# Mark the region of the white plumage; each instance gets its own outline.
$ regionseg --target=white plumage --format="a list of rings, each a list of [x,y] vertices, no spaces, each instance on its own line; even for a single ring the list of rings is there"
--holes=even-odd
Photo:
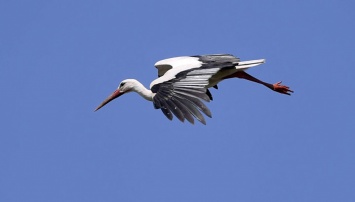
[[[202,123],[206,124],[205,119],[201,112],[207,116],[211,117],[211,112],[202,101],[208,102],[212,100],[212,96],[208,88],[213,87],[217,88],[217,84],[224,79],[233,78],[241,78],[262,84],[271,89],[277,92],[290,95],[292,91],[286,86],[281,85],[280,82],[273,84],[266,83],[253,77],[245,72],[248,68],[265,63],[264,59],[246,61],[242,61],[230,54],[214,54],[212,55],[184,56],[171,58],[158,61],[155,65],[158,70],[158,78],[153,81],[150,85],[150,90],[146,89],[141,83],[134,79],[127,79],[121,82],[117,89],[105,100],[99,105],[95,111],[101,108],[109,102],[127,92],[136,92],[148,101],[152,101],[156,109],[161,109],[167,118],[172,120],[174,115],[183,123],[185,119],[194,124],[194,117]]]

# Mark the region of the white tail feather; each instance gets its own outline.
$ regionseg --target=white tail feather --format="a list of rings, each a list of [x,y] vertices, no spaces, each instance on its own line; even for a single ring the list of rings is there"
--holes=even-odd
[[[252,60],[239,62],[237,66],[236,67],[235,65],[236,69],[245,70],[251,67],[252,67],[265,63],[265,59],[260,59],[256,60]]]

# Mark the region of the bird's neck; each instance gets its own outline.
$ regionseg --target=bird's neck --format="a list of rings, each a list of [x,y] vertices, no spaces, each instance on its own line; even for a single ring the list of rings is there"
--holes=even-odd
[[[133,90],[143,97],[144,98],[149,101],[152,101],[153,99],[153,95],[152,91],[144,87],[144,85],[138,82],[136,86],[135,86]]]

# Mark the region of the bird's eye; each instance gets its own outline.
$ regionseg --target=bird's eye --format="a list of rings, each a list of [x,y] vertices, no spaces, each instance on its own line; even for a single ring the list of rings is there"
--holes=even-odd
[[[125,83],[123,81],[120,85],[120,87],[124,86]]]

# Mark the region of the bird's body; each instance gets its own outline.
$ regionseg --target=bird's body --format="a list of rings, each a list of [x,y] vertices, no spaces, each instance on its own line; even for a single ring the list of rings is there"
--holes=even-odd
[[[291,90],[288,87],[280,85],[280,82],[272,85],[259,80],[246,73],[245,70],[251,67],[264,63],[265,59],[247,61],[243,61],[229,54],[215,54],[211,55],[189,56],[176,57],[158,61],[155,65],[158,70],[158,78],[153,81],[150,85],[150,90],[145,88],[140,82],[134,79],[127,79],[121,82],[117,90],[102,103],[96,110],[99,109],[109,102],[123,94],[129,92],[136,92],[148,101],[152,101],[156,109],[161,109],[168,119],[172,120],[174,114],[182,123],[185,119],[194,124],[194,117],[202,123],[206,124],[204,117],[201,113],[202,112],[211,118],[211,112],[201,100],[208,102],[213,98],[208,88],[215,87],[219,82],[229,78],[242,78],[262,84],[273,90],[281,93],[290,95]]]

